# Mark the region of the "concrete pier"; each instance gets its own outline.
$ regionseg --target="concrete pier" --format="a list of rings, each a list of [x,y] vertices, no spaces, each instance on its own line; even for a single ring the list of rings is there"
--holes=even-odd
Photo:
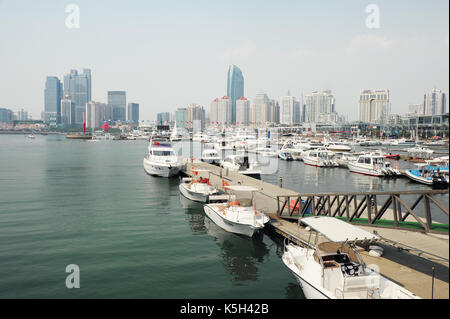
[[[432,298],[433,270],[434,267],[434,298],[449,298],[449,236],[444,234],[433,234],[414,231],[366,226],[358,226],[370,232],[376,231],[381,238],[378,244],[384,248],[384,254],[380,257],[372,257],[361,246],[360,251],[361,255],[368,266],[375,268],[384,276],[394,281],[422,298]],[[222,190],[222,180],[231,185],[248,185],[258,189],[254,196],[257,209],[268,215],[271,219],[269,228],[279,235],[303,245],[308,243],[313,246],[316,238],[295,220],[287,220],[278,216],[279,202],[276,196],[298,196],[297,192],[284,188],[206,163],[195,161],[186,163],[185,173],[190,176],[194,176],[193,170],[208,170],[209,173],[202,172],[198,174],[203,177],[209,177],[211,184]],[[317,243],[328,240],[319,235]],[[387,210],[386,215],[393,214]]]

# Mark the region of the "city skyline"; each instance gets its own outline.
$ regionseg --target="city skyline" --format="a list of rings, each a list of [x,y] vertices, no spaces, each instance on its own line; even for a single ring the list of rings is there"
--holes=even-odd
[[[409,105],[423,103],[423,95],[435,88],[448,94],[448,1],[436,1],[433,7],[422,1],[398,1],[394,3],[379,1],[381,25],[379,29],[369,29],[365,24],[367,2],[352,1],[344,8],[330,1],[324,1],[321,5],[288,1],[275,5],[260,5],[252,1],[242,4],[238,13],[232,10],[238,3],[207,4],[201,1],[192,5],[178,4],[173,8],[169,5],[139,2],[134,7],[118,2],[110,2],[107,7],[82,1],[77,2],[80,9],[80,29],[68,29],[64,23],[67,16],[64,4],[51,1],[41,4],[23,1],[0,1],[0,33],[9,50],[0,50],[0,58],[8,62],[0,77],[0,84],[3,90],[0,100],[0,106],[14,110],[25,108],[34,119],[39,119],[44,107],[44,89],[46,76],[56,76],[60,79],[72,69],[90,69],[92,73],[92,100],[106,103],[106,91],[122,90],[127,92],[127,100],[140,102],[140,119],[153,120],[156,114],[166,110],[174,113],[176,109],[195,103],[208,108],[211,100],[227,93],[227,68],[235,63],[245,75],[245,96],[254,97],[260,90],[278,101],[290,87],[292,95],[298,97],[317,91],[331,90],[336,100],[336,108],[340,114],[349,116],[349,120],[357,120],[358,97],[362,90],[389,89],[393,113],[407,113]],[[173,48],[187,45],[191,50],[181,53]],[[112,41],[113,36],[125,36],[121,42]],[[271,18],[270,25],[263,22],[269,13]],[[217,12],[222,13],[215,22],[212,17]],[[139,38],[148,38],[148,41],[134,41]],[[203,30],[205,25],[211,25],[210,30]],[[233,21],[231,12],[238,15]],[[408,6],[408,15],[402,9]],[[24,87],[28,94],[21,94]]]

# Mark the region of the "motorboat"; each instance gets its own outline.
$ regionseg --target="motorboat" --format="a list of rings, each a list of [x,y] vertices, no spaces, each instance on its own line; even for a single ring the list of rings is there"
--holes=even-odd
[[[286,151],[281,151],[278,155],[279,158],[286,161],[293,161],[294,159],[291,153]]]
[[[348,166],[348,161],[355,161],[359,158],[357,157],[364,154],[364,152],[353,153],[345,152],[335,152],[334,161],[341,167],[347,168]]]
[[[254,161],[250,163],[248,155],[238,154],[236,155],[230,155],[226,156],[224,160],[220,162],[222,163],[219,165],[223,168],[228,169],[232,171],[235,171],[244,175],[260,179],[261,172],[260,168],[260,164]]]
[[[385,161],[385,157],[378,154],[370,153],[365,153],[367,154],[360,155],[356,161],[348,161],[347,165],[350,171],[361,174],[380,177],[391,176],[395,177],[402,175],[398,169],[392,167],[390,161]]]
[[[307,299],[421,299],[421,298],[366,265],[356,248],[356,243],[363,241],[374,243],[380,238],[376,235],[334,217],[320,216],[302,218],[300,222],[310,228],[310,232],[316,232],[316,244],[307,243],[302,247],[289,242],[285,244],[282,259],[284,263],[290,270],[299,283]],[[319,234],[323,237],[324,241],[317,243]]]
[[[148,153],[145,157],[143,161],[144,170],[150,175],[157,176],[166,177],[170,177],[178,175],[181,171],[184,165],[182,161],[175,153],[175,152],[171,146],[170,142],[164,139],[151,139],[148,149]]]
[[[254,194],[259,189],[249,186],[238,185],[234,186],[227,186],[225,190],[240,193],[251,193],[251,198],[245,197],[239,199],[236,195],[232,195],[229,202],[208,204],[204,205],[204,209],[206,216],[212,220],[218,226],[229,232],[249,237],[253,237],[255,233],[263,229],[269,218],[264,213],[257,209],[253,202]]]
[[[31,134],[27,136],[29,139],[35,139],[35,135],[33,134]]]
[[[202,152],[201,161],[204,162],[215,165],[219,165],[221,161],[221,158],[217,150],[213,149],[207,149]]]
[[[334,153],[323,148],[321,149],[314,149],[303,153],[303,160],[306,165],[314,166],[319,167],[336,167],[340,165],[334,160]]]
[[[283,160],[289,161],[293,161],[294,159],[291,153],[292,150],[294,150],[294,148],[293,144],[291,140],[287,140],[283,145],[281,149],[278,152],[278,157]]]
[[[179,186],[180,193],[187,198],[193,201],[204,203],[209,203],[210,197],[215,195],[219,195],[221,193],[215,187],[211,185],[209,177],[207,178],[200,177],[196,178],[191,178],[185,177],[184,179],[183,177]],[[207,170],[195,170],[194,173],[198,174],[202,172],[210,172]]]
[[[406,170],[405,175],[412,180],[423,184],[431,186],[435,189],[444,189],[449,187],[449,179],[448,174],[449,170],[448,165],[445,167],[435,166],[428,164],[415,164],[419,167],[416,169],[410,169]]]
[[[324,144],[325,148],[331,151],[340,152],[350,152],[352,149],[352,147],[342,142],[330,141],[329,141]]]

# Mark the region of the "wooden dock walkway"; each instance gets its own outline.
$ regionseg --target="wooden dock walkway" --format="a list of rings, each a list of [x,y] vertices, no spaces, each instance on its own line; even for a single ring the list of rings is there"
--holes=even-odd
[[[448,233],[433,233],[422,231],[413,231],[406,229],[397,229],[393,227],[379,227],[379,225],[366,225],[358,224],[358,226],[371,232],[376,231],[381,238],[379,245],[385,249],[382,257],[372,257],[361,246],[361,254],[366,264],[372,267],[378,267],[379,272],[384,276],[391,279],[422,298],[431,298],[433,271],[434,266],[434,298],[449,298],[449,238]],[[287,189],[231,171],[226,170],[219,167],[198,161],[186,163],[185,173],[190,176],[194,176],[193,170],[208,170],[208,173],[202,172],[198,174],[203,177],[209,177],[211,184],[222,190],[222,180],[231,185],[245,185],[254,187],[259,190],[254,196],[257,209],[267,214],[271,219],[269,228],[279,235],[300,244],[315,243],[315,237],[298,222],[299,212],[296,219],[293,213],[292,220],[286,220],[286,216],[280,215],[280,196],[294,198],[300,196],[297,192]],[[408,210],[403,214],[393,209],[385,209],[383,217],[390,218],[401,216],[405,221],[418,222]],[[351,201],[354,203],[353,210],[362,207],[361,200],[355,198]],[[365,212],[361,210],[359,218],[369,217]],[[421,218],[425,226],[433,221]],[[334,203],[328,207],[330,212],[338,204]],[[319,235],[318,243],[328,240]]]

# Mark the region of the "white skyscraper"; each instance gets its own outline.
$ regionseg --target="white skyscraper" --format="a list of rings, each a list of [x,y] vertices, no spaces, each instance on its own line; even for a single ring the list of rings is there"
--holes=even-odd
[[[442,114],[446,113],[446,99],[445,92],[444,94],[441,90],[435,89],[428,93],[424,95],[424,107],[425,115],[431,115]]]
[[[300,123],[300,102],[295,99],[296,98],[292,96],[291,97],[289,93],[288,95],[281,98],[280,107],[280,117],[279,121],[281,124],[290,125],[296,124]]]
[[[85,112],[86,116],[86,128],[97,128],[101,127],[106,120],[110,120],[112,115],[112,106],[108,105],[108,104],[91,101],[86,104]]]
[[[243,97],[242,97],[236,101],[236,124],[239,125],[244,126],[248,126],[250,122],[250,102],[247,98]]]
[[[389,90],[366,90],[361,92],[359,96],[358,109],[358,120],[362,122],[371,123],[386,123],[389,117],[390,111],[390,105]]]
[[[321,93],[314,91],[312,94],[304,96],[306,100],[305,105],[305,122],[314,123],[319,123],[330,122],[331,119],[334,118],[333,114],[335,114],[335,100],[330,90],[326,90]]]
[[[266,94],[261,92],[256,95],[252,102],[250,110],[250,122],[258,126],[264,125],[268,122],[270,122],[271,116],[271,109],[273,106],[273,104]]]
[[[227,96],[223,96],[221,99],[217,98],[212,101],[210,111],[210,121],[214,126],[214,124],[225,125],[230,125],[232,122],[232,103],[231,99]]]

